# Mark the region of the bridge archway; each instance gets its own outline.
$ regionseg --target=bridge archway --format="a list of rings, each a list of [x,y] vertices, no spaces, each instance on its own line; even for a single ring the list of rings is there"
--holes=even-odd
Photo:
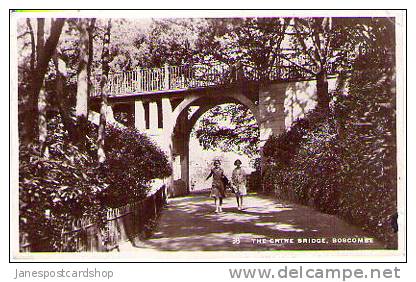
[[[315,103],[316,91],[316,82],[312,80],[304,80],[302,81],[280,81],[265,83],[247,82],[243,81],[226,85],[209,85],[167,89],[147,92],[131,93],[123,88],[108,97],[108,112],[121,111],[131,117],[127,122],[126,126],[132,126],[148,135],[169,157],[174,173],[167,183],[170,188],[171,196],[184,195],[189,191],[189,137],[194,124],[200,116],[214,106],[227,103],[235,103],[242,104],[250,110],[255,117],[260,130],[260,148],[265,143],[269,136],[273,134],[277,135],[286,130],[292,121],[299,117],[295,110],[300,105],[308,105],[305,111],[312,109]],[[98,113],[101,103],[99,97],[94,97],[91,103],[91,108]],[[191,116],[187,115],[190,106],[199,106],[198,110]],[[336,77],[330,80],[330,90],[336,89]],[[91,120],[98,123],[99,114],[90,115]]]
[[[239,103],[247,107],[253,114],[259,123],[259,113],[257,105],[253,101],[243,94],[238,92],[234,92],[232,93],[228,93],[221,95],[220,99],[228,99],[232,103]],[[207,98],[209,99],[211,97],[203,96],[203,97],[195,95],[190,95],[192,96],[187,97],[177,106],[173,112],[173,116],[176,123],[180,115],[191,106],[195,104],[198,105],[198,100],[200,101]],[[216,100],[214,106],[222,104],[216,96]]]
[[[171,148],[173,173],[171,187],[171,193],[173,196],[181,194],[188,194],[190,189],[190,167],[189,144],[192,131],[199,118],[215,106],[232,103],[235,104],[240,104],[249,109],[254,116],[258,125],[260,126],[259,112],[258,107],[255,102],[242,93],[233,92],[231,93],[225,93],[220,96],[213,98],[208,95],[196,96],[196,95],[187,97],[176,107],[172,114],[173,119],[172,130],[172,144]],[[190,114],[189,108],[197,105],[198,109]]]

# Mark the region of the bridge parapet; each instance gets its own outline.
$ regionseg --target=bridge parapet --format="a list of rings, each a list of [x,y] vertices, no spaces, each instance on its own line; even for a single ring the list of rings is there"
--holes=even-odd
[[[109,95],[113,96],[144,93],[197,88],[213,86],[218,86],[233,83],[244,80],[253,81],[267,80],[272,81],[283,81],[309,79],[313,78],[313,73],[305,71],[303,67],[286,64],[282,64],[263,70],[247,65],[230,66],[222,63],[215,64],[204,64],[173,66],[166,66],[158,68],[137,68],[131,71],[117,72],[109,73],[108,82]],[[99,84],[100,80],[100,76],[96,76],[93,82],[93,87],[91,95],[94,97],[100,96],[100,89]],[[333,73],[332,68],[328,73]]]
[[[190,66],[186,65],[178,66],[170,66],[166,65],[160,68],[137,68],[131,71],[110,73],[108,80],[109,94],[114,96],[121,95],[154,92],[166,90],[186,89],[221,85],[230,81],[230,68],[224,64],[218,64],[216,65],[196,65]],[[93,86],[92,96],[100,96],[99,81],[100,77],[96,77]]]

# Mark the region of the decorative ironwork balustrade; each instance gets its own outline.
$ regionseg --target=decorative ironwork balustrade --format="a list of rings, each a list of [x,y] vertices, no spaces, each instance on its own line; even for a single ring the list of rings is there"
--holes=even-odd
[[[166,66],[158,68],[137,68],[130,71],[110,73],[108,77],[107,87],[106,88],[109,96],[114,96],[155,92],[197,88],[203,87],[218,86],[232,83],[243,80],[256,81],[265,80],[270,80],[274,81],[279,80],[304,79],[310,78],[313,76],[302,67],[294,66],[290,64],[284,64],[261,71],[257,68],[249,66],[231,67],[225,64],[207,65],[198,65]],[[93,80],[93,86],[91,96],[96,97],[101,95],[100,85],[100,76],[96,76]],[[330,72],[334,72],[331,68]]]

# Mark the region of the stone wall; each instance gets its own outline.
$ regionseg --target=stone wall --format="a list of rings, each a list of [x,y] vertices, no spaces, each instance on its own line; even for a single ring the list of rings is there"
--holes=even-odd
[[[316,84],[315,80],[306,81],[281,82],[260,87],[259,98],[260,130],[260,139],[262,144],[273,134],[277,135],[289,129],[295,120],[301,118],[309,111],[315,108],[317,95]],[[337,81],[335,77],[328,79],[329,91],[335,90]]]

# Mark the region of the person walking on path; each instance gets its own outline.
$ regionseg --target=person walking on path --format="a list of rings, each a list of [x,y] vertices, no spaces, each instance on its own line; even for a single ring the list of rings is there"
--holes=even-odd
[[[222,205],[223,199],[225,196],[225,192],[224,179],[225,177],[223,169],[220,167],[221,163],[218,159],[214,161],[214,166],[211,170],[210,174],[207,176],[206,180],[208,180],[211,176],[213,177],[210,197],[213,197],[214,199],[215,204],[216,208],[215,212],[217,213],[222,212]]]
[[[236,197],[238,207],[238,211],[243,209],[243,196],[247,195],[246,180],[246,174],[244,170],[241,167],[242,162],[238,159],[233,164],[237,167],[233,170],[232,175],[232,183]]]

